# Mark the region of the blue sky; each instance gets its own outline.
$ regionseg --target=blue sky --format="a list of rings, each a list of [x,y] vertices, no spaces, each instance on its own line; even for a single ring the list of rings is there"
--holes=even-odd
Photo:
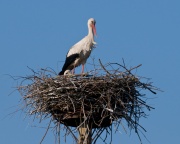
[[[145,134],[151,144],[166,144],[179,142],[180,117],[179,113],[180,105],[179,87],[180,73],[180,55],[180,41],[180,0],[121,0],[112,2],[100,0],[81,1],[57,0],[52,1],[44,0],[15,0],[0,0],[0,64],[0,93],[1,97],[0,106],[0,143],[5,144],[10,144],[14,143],[23,144],[38,144],[46,130],[41,127],[48,123],[38,124],[38,122],[32,123],[32,119],[26,118],[24,113],[20,112],[9,114],[20,107],[19,105],[21,96],[13,89],[18,85],[17,81],[12,80],[8,75],[17,76],[24,76],[32,74],[27,65],[35,70],[50,67],[58,73],[61,69],[66,54],[69,48],[87,34],[87,20],[91,17],[96,18],[97,39],[96,37],[97,46],[92,53],[91,58],[88,59],[88,63],[92,63],[92,57],[98,63],[99,57],[103,63],[114,62],[121,63],[123,58],[128,67],[132,67],[142,63],[142,67],[137,70],[136,74],[150,78],[154,85],[162,89],[165,92],[158,92],[157,96],[148,92],[149,104],[157,109],[148,112],[149,115],[147,119],[142,118],[140,121],[147,131]],[[127,134],[120,128],[121,133],[113,135],[113,143],[126,144],[132,143],[137,144],[139,143],[138,137],[133,133]],[[54,137],[51,130],[44,141],[44,144],[54,142]],[[150,143],[142,136],[143,144]],[[91,70],[90,65],[86,64],[86,71]],[[78,73],[80,69],[75,70]]]

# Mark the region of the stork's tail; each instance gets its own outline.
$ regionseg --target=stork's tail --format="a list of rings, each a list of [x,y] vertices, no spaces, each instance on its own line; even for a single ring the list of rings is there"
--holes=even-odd
[[[64,71],[61,71],[61,73],[60,71],[58,75],[64,75]]]

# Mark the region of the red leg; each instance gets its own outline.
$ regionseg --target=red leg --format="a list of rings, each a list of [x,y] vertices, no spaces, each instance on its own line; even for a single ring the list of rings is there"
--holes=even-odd
[[[81,74],[85,73],[84,72],[84,64],[82,64],[82,69]]]
[[[75,72],[75,68],[72,69],[72,74],[76,73]]]

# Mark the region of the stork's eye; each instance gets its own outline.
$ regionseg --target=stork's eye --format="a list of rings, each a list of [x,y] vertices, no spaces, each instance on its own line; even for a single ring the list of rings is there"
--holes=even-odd
[[[96,23],[96,21],[91,21],[91,23],[95,25]]]

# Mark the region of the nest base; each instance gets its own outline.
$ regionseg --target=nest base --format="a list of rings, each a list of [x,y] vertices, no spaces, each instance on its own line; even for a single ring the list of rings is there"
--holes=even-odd
[[[90,122],[86,122],[90,128],[91,126],[92,130],[94,128],[102,128],[109,127],[112,123],[111,119],[109,118],[111,117],[107,117],[103,119],[103,121],[100,120],[102,119],[97,118],[99,119],[97,123],[94,122],[94,119],[89,119],[88,121]],[[80,116],[75,115],[74,114],[73,118],[67,118],[62,121],[59,122],[63,124],[66,126],[77,127],[81,125],[84,120],[84,119],[78,117]],[[101,122],[101,124],[98,124],[98,122]],[[97,122],[97,119],[96,120]]]

